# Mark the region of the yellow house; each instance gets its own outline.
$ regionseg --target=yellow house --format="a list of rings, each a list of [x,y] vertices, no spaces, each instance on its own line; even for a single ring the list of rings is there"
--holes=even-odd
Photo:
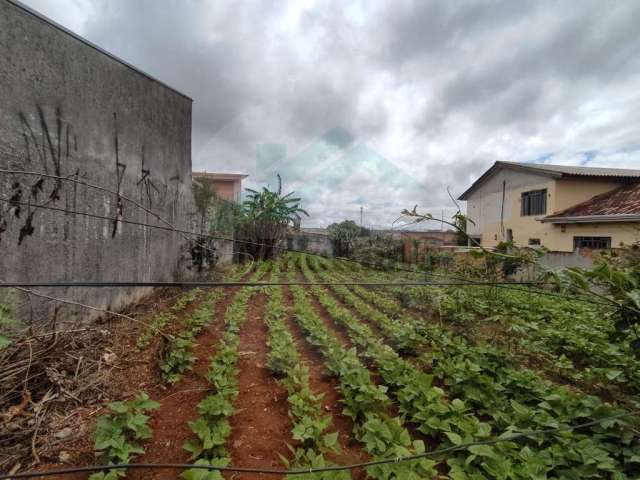
[[[467,230],[469,235],[486,247],[493,247],[503,241],[511,241],[520,246],[543,246],[552,251],[570,252],[578,248],[613,248],[640,241],[640,170],[534,164],[498,161],[472,184],[458,199],[467,201],[467,215],[475,223],[468,225]]]

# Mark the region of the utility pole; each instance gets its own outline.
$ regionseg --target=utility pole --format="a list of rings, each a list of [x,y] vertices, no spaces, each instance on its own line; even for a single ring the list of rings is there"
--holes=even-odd
[[[363,224],[363,208],[361,205],[360,210],[360,226],[362,230]]]

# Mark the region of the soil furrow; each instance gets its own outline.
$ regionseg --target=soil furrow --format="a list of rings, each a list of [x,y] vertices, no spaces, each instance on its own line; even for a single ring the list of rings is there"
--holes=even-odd
[[[288,416],[287,392],[279,385],[266,366],[268,349],[267,344],[267,328],[263,318],[267,297],[262,293],[256,293],[249,302],[246,319],[239,332],[240,338],[238,366],[239,372],[239,394],[234,406],[235,414],[230,418],[231,434],[226,446],[231,459],[231,465],[245,467],[284,468],[280,455],[287,457],[291,456],[286,444],[292,444],[291,429],[291,422]],[[263,475],[255,474],[226,473],[225,478],[237,480],[245,480],[267,478]],[[268,478],[280,478],[272,475]]]
[[[325,324],[343,343],[348,342],[349,347],[354,345],[349,338],[347,330],[344,326],[337,324],[323,305],[322,305],[314,294],[310,292],[310,301],[318,314]],[[434,448],[438,445],[432,438],[419,431],[414,423],[407,421],[403,423],[413,438],[421,440],[428,446]],[[381,376],[376,366],[370,359],[364,358],[361,354],[361,349],[356,347],[362,362],[370,371],[372,381],[377,385],[388,385]],[[356,318],[366,324],[373,325],[361,316],[353,309],[342,302],[330,289],[326,289],[327,293],[341,306],[346,309],[349,309]],[[388,413],[393,416],[400,416],[398,405],[393,400],[388,409]],[[390,393],[389,398],[394,400],[394,396]],[[380,334],[379,336],[384,342],[384,337]]]
[[[186,422],[194,420],[198,417],[197,405],[204,397],[210,386],[205,377],[211,356],[215,351],[223,330],[222,318],[228,306],[233,301],[237,288],[227,292],[224,298],[216,303],[211,323],[203,328],[202,332],[196,339],[196,344],[193,349],[196,359],[192,370],[185,372],[181,380],[166,390],[151,393],[152,397],[160,403],[160,408],[153,413],[150,423],[154,436],[144,445],[145,453],[135,459],[136,463],[189,463],[189,453],[183,449],[184,442],[194,436]],[[127,478],[136,479],[172,480],[178,477],[179,472],[175,470],[133,470],[128,473]]]
[[[353,435],[354,424],[350,418],[342,413],[342,397],[339,391],[339,385],[337,379],[328,375],[321,354],[305,340],[305,336],[299,327],[290,316],[287,320],[287,324],[296,344],[296,348],[304,365],[309,368],[309,383],[314,392],[323,393],[323,409],[332,414],[332,426],[338,433],[341,450],[339,454],[329,456],[330,460],[337,464],[346,464],[357,463],[368,460],[370,456],[364,451],[364,447]],[[291,306],[294,302],[289,288],[285,287],[284,294],[286,303]],[[366,478],[363,470],[354,470],[351,478],[355,479]]]

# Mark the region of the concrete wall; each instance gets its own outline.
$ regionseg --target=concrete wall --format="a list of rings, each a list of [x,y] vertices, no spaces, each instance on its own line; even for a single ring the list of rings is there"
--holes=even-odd
[[[592,268],[594,264],[593,251],[585,249],[569,252],[549,252],[538,259],[538,264],[545,270],[559,271],[569,267],[577,267],[587,269]],[[530,265],[526,265],[519,268],[517,272],[509,277],[515,281],[533,281],[540,278],[541,270]]]
[[[286,238],[286,245],[288,249],[303,251],[329,256],[333,255],[333,246],[331,241],[328,236],[302,232],[290,232]]]
[[[473,236],[481,236],[483,246],[494,247],[500,242],[507,240],[507,230],[511,229],[513,233],[513,241],[520,246],[527,246],[530,239],[540,239],[542,245],[553,251],[569,252],[573,250],[573,236],[611,236],[613,247],[632,243],[639,240],[639,224],[611,223],[560,226],[547,223],[541,223],[539,219],[587,200],[594,196],[619,187],[620,183],[586,179],[558,179],[547,176],[504,169],[498,172],[469,196],[467,203],[467,214],[476,223],[468,226],[468,233]],[[521,196],[524,191],[547,189],[547,214],[535,216],[521,216]],[[501,216],[503,185],[505,185],[505,195],[503,220],[504,232],[501,227]]]
[[[185,239],[176,233],[44,209],[51,207],[162,225],[156,218],[122,197],[130,198],[182,229],[193,229],[195,220],[191,186],[191,100],[6,0],[0,1],[0,168],[48,173],[83,181],[110,189],[116,193],[108,193],[75,183],[38,176],[0,173],[0,197],[32,204],[28,206],[0,202],[0,279],[4,281],[159,281],[176,279],[189,272],[190,258]],[[45,293],[117,310],[146,292],[141,290],[93,289],[54,289]],[[43,321],[47,313],[39,310],[39,319]]]

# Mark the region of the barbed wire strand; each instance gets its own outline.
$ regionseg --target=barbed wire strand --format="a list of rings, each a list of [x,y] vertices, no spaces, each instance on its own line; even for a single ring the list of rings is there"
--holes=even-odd
[[[120,192],[76,178],[70,178],[74,175],[77,176],[77,174],[73,174],[67,177],[40,172],[18,170],[0,169],[0,173],[35,176],[50,178],[74,183],[82,185],[114,195],[119,199],[129,202],[138,208],[151,215],[168,226],[174,231],[181,234],[186,240],[190,239],[183,233],[178,231],[177,227],[157,213],[147,208],[143,205]],[[46,205],[33,205],[26,203],[35,208],[43,208],[48,209],[53,208]],[[216,253],[204,244],[200,244],[201,247],[214,253]],[[116,217],[112,221],[118,222],[122,220]]]
[[[109,310],[78,302],[59,298],[48,295],[23,287],[12,287],[27,294],[47,299],[55,302],[72,305],[91,310],[109,314],[118,317],[123,318],[151,329],[156,333],[157,333],[168,339],[164,333],[159,328],[155,327],[149,323],[136,319],[128,315]]]
[[[477,286],[478,282],[462,277],[432,272],[422,272],[411,269],[401,268],[396,265],[386,266],[369,262],[343,257],[333,257],[311,252],[244,240],[236,239],[217,235],[203,234],[179,229],[156,213],[148,209],[139,203],[116,191],[75,178],[65,177],[39,172],[16,170],[0,169],[0,173],[39,176],[77,183],[115,195],[148,213],[169,226],[167,227],[113,217],[105,216],[44,205],[33,205],[28,202],[23,202],[0,197],[0,201],[12,204],[26,205],[53,211],[57,211],[111,221],[171,231],[182,234],[185,239],[189,240],[186,235],[194,235],[200,237],[261,246],[268,246],[280,250],[316,256],[323,258],[356,263],[373,269],[386,269],[390,267],[394,270],[420,275],[429,275],[457,279]],[[590,299],[583,299],[577,296],[570,296],[534,289],[525,290],[506,285],[495,285],[499,288],[507,288],[525,292],[575,300],[599,305],[620,306],[615,302],[595,302]],[[203,244],[199,244],[206,250],[214,251]],[[251,255],[245,252],[237,252],[241,254]],[[254,259],[250,258],[252,264]]]
[[[536,282],[478,282],[474,283],[460,282],[364,282],[356,281],[334,282],[228,282],[183,281],[179,282],[32,282],[28,283],[22,282],[0,282],[0,288],[125,288],[168,287],[184,287],[189,288],[196,287],[219,288],[248,287],[303,286],[357,286],[377,288],[425,287],[431,287],[435,288],[455,286],[460,287],[501,287],[515,285],[536,285]],[[602,302],[532,289],[527,290],[511,288],[518,291],[539,293],[543,295],[548,294],[552,296],[599,305],[627,309],[624,305]]]
[[[270,246],[275,249],[289,252],[314,256],[329,260],[335,260],[354,263],[378,270],[386,268],[382,265],[343,257],[329,256],[307,251],[294,249],[286,247],[273,246],[263,243],[255,242],[216,235],[206,234],[146,223],[84,212],[80,212],[56,207],[51,207],[44,205],[38,205],[38,208],[84,216],[111,221],[118,221],[122,223],[168,231],[176,232],[206,238],[259,246]],[[505,288],[522,292],[580,301],[597,305],[614,306],[610,303],[600,302],[577,296],[571,296],[540,290],[515,288],[512,282],[506,282],[502,285],[494,285],[500,288]],[[406,272],[416,275],[425,275],[456,279],[466,283],[470,286],[478,284],[482,282],[455,275],[441,274],[434,272],[422,272],[393,265],[391,268],[396,271]],[[11,204],[31,205],[27,202],[15,201],[0,197],[0,201]],[[224,254],[232,255],[236,254],[249,256],[251,265],[255,260],[248,252],[236,251]],[[545,282],[533,282],[526,285],[553,285]]]
[[[0,475],[0,480],[41,477],[87,472],[106,471],[117,469],[195,469],[224,472],[249,473],[269,475],[299,475],[350,470],[387,464],[414,461],[467,449],[474,446],[490,445],[517,440],[523,438],[579,430],[622,418],[637,417],[640,410],[613,415],[577,425],[568,425],[549,429],[528,431],[511,434],[504,433],[491,439],[476,441],[412,455],[375,460],[345,465],[337,465],[318,468],[278,469],[235,467],[231,466],[227,467],[198,464],[166,463],[150,464],[121,464],[75,467],[38,472],[28,472]]]
[[[282,286],[353,286],[386,287],[427,286],[434,287],[457,286],[464,286],[489,287],[499,285],[527,285],[530,283],[488,282],[473,284],[461,282],[423,282],[419,281],[411,282],[370,282],[354,281],[332,282],[231,282],[223,281],[219,282],[205,281],[178,281],[156,282],[152,281],[130,282],[80,282],[0,282],[0,288],[16,288],[20,287],[27,288],[81,288],[103,288],[152,287],[255,287]]]

